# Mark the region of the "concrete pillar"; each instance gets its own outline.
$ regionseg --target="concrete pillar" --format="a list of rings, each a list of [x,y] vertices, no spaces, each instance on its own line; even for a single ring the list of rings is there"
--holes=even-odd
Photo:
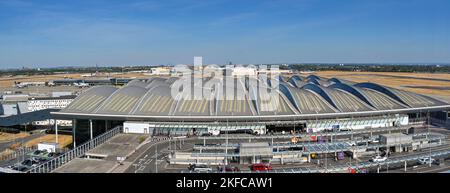
[[[407,161],[405,161],[404,164],[404,170],[406,173],[407,169]]]
[[[76,119],[74,119],[72,123],[73,129],[72,133],[73,137],[73,148],[76,148]]]
[[[89,119],[89,123],[90,133],[90,138],[92,141],[93,137],[93,124],[91,119]]]
[[[56,140],[55,138],[57,145],[58,143],[58,128],[57,121],[58,120],[54,119],[55,125],[55,132]]]

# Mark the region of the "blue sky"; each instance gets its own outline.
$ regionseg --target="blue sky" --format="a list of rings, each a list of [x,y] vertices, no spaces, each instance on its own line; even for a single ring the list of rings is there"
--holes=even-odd
[[[253,0],[228,1],[224,0],[82,0],[41,0],[37,1],[17,0],[0,0],[0,68],[21,67],[86,66],[107,66],[193,63],[193,56],[203,56],[206,64],[223,64],[229,61],[242,64],[312,62],[349,63],[353,62],[370,63],[397,63],[401,62],[422,63],[450,63],[450,0],[281,0],[277,1]]]

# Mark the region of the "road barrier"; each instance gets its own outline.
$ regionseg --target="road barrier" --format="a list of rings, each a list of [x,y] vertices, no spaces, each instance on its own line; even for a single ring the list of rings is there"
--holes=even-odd
[[[122,126],[118,126],[100,135],[69,151],[57,157],[37,166],[33,167],[29,170],[26,172],[35,173],[49,173],[66,163],[74,159],[75,158],[83,156],[86,152],[104,143],[110,139],[118,134],[123,132]]]

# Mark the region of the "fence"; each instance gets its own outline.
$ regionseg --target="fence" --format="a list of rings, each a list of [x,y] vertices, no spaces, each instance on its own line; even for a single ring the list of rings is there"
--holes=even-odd
[[[59,167],[75,158],[83,156],[86,152],[104,143],[111,138],[118,134],[122,132],[122,126],[118,126],[96,137],[89,141],[88,141],[72,150],[69,151],[55,158],[37,166],[31,168],[28,172],[33,173],[47,173],[51,172]]]
[[[7,153],[3,153],[5,154],[0,156],[0,161],[10,160],[15,159],[28,153],[33,151],[37,149],[37,147],[35,146],[31,147],[21,147],[20,149],[14,150],[10,150],[13,152]]]

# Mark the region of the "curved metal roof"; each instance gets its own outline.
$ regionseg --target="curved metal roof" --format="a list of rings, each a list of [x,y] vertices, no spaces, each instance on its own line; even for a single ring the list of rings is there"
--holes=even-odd
[[[132,85],[133,86],[126,86],[118,90],[112,94],[109,98],[105,100],[95,112],[95,113],[102,114],[130,114],[130,113],[134,106],[139,100],[147,91],[147,89],[140,87]]]
[[[129,86],[135,86],[143,88],[145,88],[149,85],[148,84],[146,81],[137,79],[135,79],[131,81],[126,85]]]
[[[338,114],[379,112],[384,111],[402,111],[423,108],[431,108],[449,106],[449,104],[430,97],[392,88],[386,87],[372,83],[362,83],[351,85],[337,79],[326,79],[309,76],[309,80],[332,83],[328,87],[308,82],[308,80],[296,75],[289,78],[289,83],[281,81],[277,89],[273,90],[267,82],[257,79],[233,79],[234,88],[222,80],[214,78],[201,79],[203,84],[199,80],[191,83],[194,87],[194,92],[201,92],[205,89],[209,89],[205,96],[198,98],[183,98],[184,93],[172,96],[171,89],[175,86],[180,86],[173,83],[179,78],[152,78],[145,80],[135,80],[120,89],[108,86],[93,87],[76,98],[67,108],[63,109],[60,113],[106,116],[144,117],[172,118],[183,117],[198,117],[203,119],[223,117],[237,118],[268,117],[317,116]],[[268,91],[275,91],[274,95],[261,95],[256,88],[249,87],[248,81],[264,83],[259,89],[268,89]],[[302,87],[296,87],[299,83]],[[292,87],[290,83],[295,83]]]
[[[162,85],[157,86],[150,89],[147,92],[140,100],[137,104],[132,113],[132,114],[141,115],[169,115],[171,111],[171,110],[176,103],[176,101],[171,97],[170,93],[170,89],[169,85],[162,84]]]
[[[85,92],[79,96],[69,105],[64,109],[60,111],[63,111],[61,112],[83,113],[91,113],[106,99],[112,94],[119,89],[109,86],[100,86],[98,87],[93,87],[89,89]]]

